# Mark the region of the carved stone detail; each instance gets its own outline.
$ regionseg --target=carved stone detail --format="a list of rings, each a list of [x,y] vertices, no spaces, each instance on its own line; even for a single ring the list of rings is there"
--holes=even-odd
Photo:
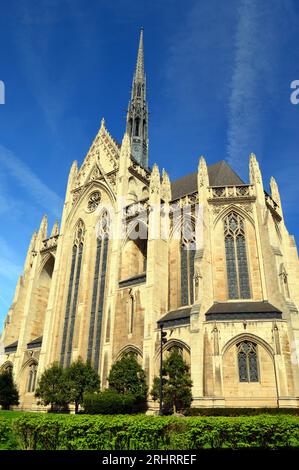
[[[207,188],[209,192],[208,197],[211,200],[219,199],[242,198],[255,198],[255,189],[253,185],[237,185],[235,186],[212,187]]]
[[[82,188],[80,188],[76,190],[73,193],[73,198],[72,202],[74,206],[77,202],[81,194],[82,190]]]
[[[94,212],[98,206],[101,200],[101,195],[100,191],[94,191],[90,196],[88,200],[87,209],[88,212]]]
[[[100,179],[100,178],[102,175],[102,174],[99,168],[97,167],[99,166],[95,166],[92,171],[89,178],[89,181],[92,182],[92,181]]]
[[[59,235],[56,235],[42,241],[42,247],[40,250],[41,253],[46,253],[44,252],[52,251],[56,250],[58,241]]]

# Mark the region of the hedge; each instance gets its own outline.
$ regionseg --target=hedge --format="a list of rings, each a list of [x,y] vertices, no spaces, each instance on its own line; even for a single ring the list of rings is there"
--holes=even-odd
[[[134,403],[135,399],[134,399],[133,395],[123,395],[113,390],[108,389],[104,391],[97,393],[84,393],[84,404],[83,402],[84,411],[88,414],[121,414],[130,413],[133,408]]]
[[[0,450],[12,450],[16,448],[18,446],[15,435],[13,432],[11,424],[11,420],[3,418],[0,418]]]
[[[228,416],[226,417],[252,416],[264,414],[271,415],[292,415],[299,416],[299,408],[190,408],[183,413],[187,416]]]
[[[21,449],[71,450],[171,450],[208,449],[228,448],[233,449],[253,447],[268,449],[274,449],[288,447],[299,447],[299,418],[294,416],[276,416],[264,415],[248,417],[192,417],[188,418],[147,416],[141,415],[94,416],[76,415],[62,416],[38,415],[33,417],[23,416],[12,421],[13,429]]]

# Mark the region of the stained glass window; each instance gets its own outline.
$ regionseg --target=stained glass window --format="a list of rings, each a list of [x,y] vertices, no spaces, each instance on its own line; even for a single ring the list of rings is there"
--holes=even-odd
[[[181,306],[189,305],[193,304],[194,300],[194,292],[193,285],[194,269],[195,247],[193,242],[189,242],[183,241],[181,245],[181,298]]]
[[[182,306],[187,305],[189,304],[188,285],[188,261],[187,250],[186,248],[183,244],[181,247],[181,304]]]
[[[83,247],[83,243],[80,243],[78,252],[78,256],[76,273],[74,287],[74,292],[72,306],[72,311],[70,319],[70,327],[68,343],[68,348],[66,365],[67,367],[70,365],[72,350],[74,331],[75,322],[77,309],[77,305],[79,286],[80,277],[82,260]]]
[[[95,265],[94,278],[93,287],[92,302],[90,319],[89,332],[88,348],[87,355],[87,361],[91,361],[94,337],[94,331],[95,323],[96,309],[98,289],[98,284],[99,286],[98,280],[100,272],[99,270],[100,264],[101,255],[102,247],[102,239],[98,237],[97,244],[97,248]]]
[[[99,223],[100,229],[98,233],[97,248],[95,264],[93,288],[92,301],[90,319],[87,359],[93,363],[95,370],[98,370],[100,357],[100,352],[104,306],[105,289],[108,253],[110,226],[110,218],[108,212],[104,211],[101,216]],[[110,313],[109,315],[108,321],[109,323],[109,330],[107,324],[106,341],[109,341],[110,337]]]
[[[72,252],[71,266],[70,273],[66,306],[62,340],[61,355],[60,361],[61,365],[69,365],[71,357],[73,338],[77,307],[77,303],[79,286],[81,269],[83,250],[83,245],[85,228],[82,220],[80,220],[77,225]]]
[[[102,262],[101,275],[99,279],[100,284],[99,291],[99,296],[96,327],[95,335],[96,333],[95,340],[95,347],[94,366],[95,370],[98,370],[100,354],[101,335],[102,329],[103,310],[104,304],[105,285],[106,279],[107,262],[108,250],[108,238],[106,237],[104,238],[103,257]]]
[[[257,353],[257,345],[249,341],[243,341],[237,345],[239,375],[240,382],[258,382],[259,380],[258,368]]]
[[[233,212],[232,212],[224,219],[225,250],[226,258],[228,289],[228,295],[229,299],[250,298],[250,292],[249,277],[247,257],[245,233],[244,226],[244,222],[241,216]]]

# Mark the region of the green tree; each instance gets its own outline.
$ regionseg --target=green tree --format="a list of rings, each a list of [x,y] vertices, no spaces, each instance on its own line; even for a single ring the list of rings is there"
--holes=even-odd
[[[19,404],[19,395],[18,390],[14,382],[12,372],[10,369],[0,372],[0,404],[2,409],[9,410],[10,406]]]
[[[35,392],[35,396],[38,397],[43,405],[51,404],[51,410],[53,411],[55,406],[59,409],[67,407],[69,394],[68,388],[65,377],[65,371],[61,365],[57,362],[54,362],[49,368],[45,370],[39,379],[38,386]]]
[[[109,384],[109,388],[113,389],[121,394],[130,394],[134,396],[136,406],[139,410],[143,410],[146,408],[147,396],[147,388],[145,372],[138,363],[135,353],[128,353],[115,363],[112,365],[108,379]]]
[[[163,362],[164,375],[163,380],[163,408],[165,413],[182,411],[190,407],[192,399],[192,391],[191,393],[192,384],[189,367],[184,360],[180,350],[177,348],[173,348],[166,359]],[[155,376],[151,393],[153,400],[159,400],[160,394],[160,378]]]
[[[65,370],[65,374],[66,384],[68,391],[68,401],[75,404],[75,413],[78,413],[79,405],[83,403],[83,396],[85,392],[94,392],[100,390],[100,380],[98,375],[89,363],[84,363],[80,357],[79,359],[71,364],[70,367]]]

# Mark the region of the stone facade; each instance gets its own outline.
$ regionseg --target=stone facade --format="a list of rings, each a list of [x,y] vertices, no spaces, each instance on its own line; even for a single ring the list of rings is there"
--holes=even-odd
[[[132,92],[127,121],[127,128],[121,146],[108,133],[104,120],[80,168],[75,161],[70,170],[60,227],[56,223],[48,236],[47,217],[43,218],[39,230],[33,234],[28,250],[23,273],[17,284],[14,299],[6,318],[1,340],[5,348],[0,357],[0,368],[12,367],[20,392],[22,409],[37,409],[33,383],[54,360],[66,365],[79,357],[90,360],[101,376],[102,387],[106,387],[110,367],[122,354],[133,350],[145,370],[149,387],[159,370],[159,327],[162,323],[169,336],[164,350],[178,346],[190,365],[193,384],[193,407],[299,407],[299,288],[299,265],[295,241],[286,229],[278,186],[272,177],[270,184],[270,194],[264,191],[262,177],[256,157],[252,153],[249,163],[249,184],[245,184],[224,161],[207,167],[204,157],[200,158],[198,172],[171,183],[165,170],[161,176],[157,165],[147,168],[147,107],[145,103],[145,89],[142,88],[142,125],[146,131],[138,141],[143,149],[137,159],[132,151],[133,139],[131,120],[138,115],[138,93]],[[143,45],[141,36],[135,77],[144,88]]]

